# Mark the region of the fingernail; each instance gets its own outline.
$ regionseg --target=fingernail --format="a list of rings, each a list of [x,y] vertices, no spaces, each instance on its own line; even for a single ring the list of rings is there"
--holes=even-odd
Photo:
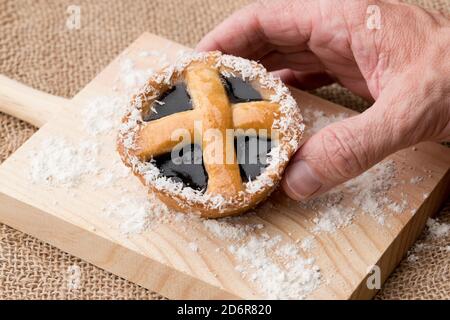
[[[304,200],[311,196],[322,186],[322,184],[306,161],[302,160],[293,163],[286,168],[284,188],[287,194],[297,200]]]

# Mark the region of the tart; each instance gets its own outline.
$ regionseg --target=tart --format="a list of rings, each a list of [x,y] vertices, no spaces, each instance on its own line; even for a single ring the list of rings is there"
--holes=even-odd
[[[304,128],[301,113],[289,90],[278,78],[267,72],[263,66],[256,62],[216,52],[186,54],[174,64],[153,75],[132,99],[119,131],[118,150],[124,162],[150,191],[154,193],[171,208],[188,213],[194,213],[210,219],[239,214],[252,208],[265,199],[275,189],[290,158],[299,147]]]

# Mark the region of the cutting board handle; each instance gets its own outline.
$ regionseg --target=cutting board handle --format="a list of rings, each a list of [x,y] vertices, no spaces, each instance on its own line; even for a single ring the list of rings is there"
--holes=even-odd
[[[34,89],[2,75],[0,75],[0,111],[18,118],[39,127],[46,123],[54,114],[63,109],[68,102],[67,99],[51,95],[41,91]]]

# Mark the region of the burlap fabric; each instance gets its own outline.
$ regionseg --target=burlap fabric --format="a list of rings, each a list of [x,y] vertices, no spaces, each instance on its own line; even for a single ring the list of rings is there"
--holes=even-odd
[[[234,10],[250,1],[247,0],[171,0],[87,1],[83,0],[71,1],[0,0],[0,73],[36,88],[59,96],[72,97],[118,54],[143,32],[147,31],[164,36],[192,47],[210,29]],[[158,299],[162,297],[78,259],[36,239],[0,223],[0,299]],[[427,250],[417,253],[419,260],[415,262],[403,261],[389,279],[377,297],[382,299],[421,298],[450,298],[450,252],[444,248],[450,241],[449,237],[436,240],[430,239],[425,233],[420,241],[427,243]],[[0,113],[0,162],[4,160],[22,144],[36,129],[21,121]],[[317,91],[318,95],[360,111],[368,105],[337,86],[332,86]],[[69,31],[66,27],[67,7],[74,4],[81,6],[81,29]],[[415,1],[424,6],[440,10],[450,10],[450,0]],[[450,203],[438,215],[443,221],[450,222]],[[79,284],[68,286],[73,270],[81,275]]]

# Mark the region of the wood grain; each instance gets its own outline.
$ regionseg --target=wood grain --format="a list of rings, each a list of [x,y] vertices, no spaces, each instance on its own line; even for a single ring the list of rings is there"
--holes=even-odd
[[[4,76],[0,74],[0,111],[16,117],[29,123],[39,127],[46,123],[52,117],[56,110],[62,109],[68,102],[66,99],[54,96],[35,89],[31,88]]]
[[[81,110],[93,97],[112,94],[112,88],[116,87],[120,58],[129,57],[137,60],[140,68],[158,68],[157,59],[138,59],[142,50],[165,50],[170,60],[174,59],[178,51],[185,48],[177,44],[150,34],[144,34],[102,72],[64,108],[58,109],[50,120],[15,153],[0,166],[0,221],[34,236],[100,267],[170,298],[201,299],[236,298],[251,299],[264,297],[255,284],[243,277],[235,268],[239,262],[225,250],[215,250],[232,242],[220,240],[203,227],[202,221],[196,220],[180,223],[162,223],[139,234],[123,235],[117,221],[102,214],[104,207],[122,197],[126,189],[135,190],[136,194],[143,194],[145,190],[134,177],[126,177],[117,184],[99,188],[95,183],[97,178],[93,175],[72,189],[32,184],[29,177],[30,153],[49,137],[64,137],[68,140],[77,143],[89,138],[82,124]],[[389,196],[400,201],[400,194],[408,197],[408,210],[401,214],[386,213],[385,225],[377,224],[374,219],[355,208],[355,218],[351,224],[332,233],[312,233],[312,220],[318,212],[304,209],[277,191],[267,203],[257,208],[256,213],[245,218],[246,223],[263,223],[265,231],[272,237],[280,235],[285,242],[314,235],[316,244],[306,256],[313,256],[321,270],[321,285],[307,297],[313,299],[367,299],[377,292],[366,287],[369,266],[380,265],[383,282],[406,252],[423,228],[427,217],[435,212],[449,193],[449,174],[450,150],[434,143],[421,143],[414,149],[402,150],[389,158],[396,162],[398,184],[392,187]],[[327,115],[345,114],[352,115],[352,111],[295,89],[293,95],[305,111],[322,111]],[[113,170],[113,162],[118,160],[114,144],[114,135],[100,137],[98,142],[105,151],[98,156],[104,168]],[[418,175],[426,175],[426,179],[419,184],[403,183]],[[199,251],[189,250],[188,244],[194,241],[198,244]]]

